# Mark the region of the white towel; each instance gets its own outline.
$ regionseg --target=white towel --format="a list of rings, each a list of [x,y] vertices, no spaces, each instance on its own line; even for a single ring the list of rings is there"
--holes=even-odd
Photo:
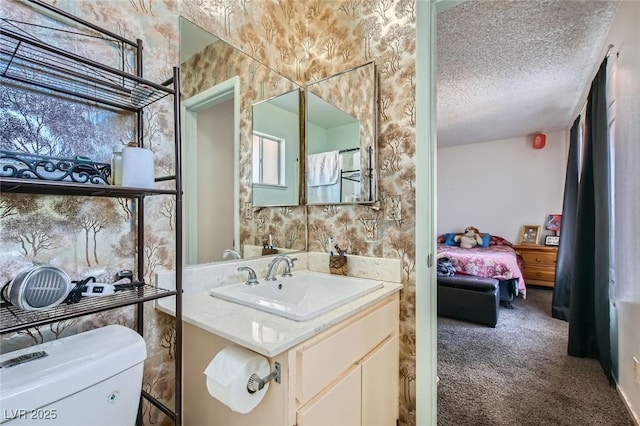
[[[336,203],[340,203],[340,187],[338,183],[333,185],[327,185],[311,187],[308,187],[307,196],[307,200],[309,204],[317,204]]]
[[[313,186],[332,185],[338,182],[340,165],[339,151],[335,150],[316,154],[311,154],[307,156],[307,186]]]

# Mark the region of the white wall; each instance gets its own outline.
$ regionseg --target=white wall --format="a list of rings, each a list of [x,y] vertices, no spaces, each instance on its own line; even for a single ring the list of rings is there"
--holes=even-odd
[[[325,129],[327,130],[327,139],[324,151],[348,149],[360,147],[360,129],[361,125],[360,122],[356,122]]]
[[[198,113],[197,124],[198,128],[197,165],[198,197],[197,201],[198,211],[198,263],[204,263],[222,260],[222,253],[225,249],[234,247],[234,178],[233,174],[234,158],[233,120],[234,100],[230,99]]]
[[[538,151],[532,147],[530,136],[504,140],[442,148],[437,149],[437,191],[438,200],[437,233],[460,232],[467,226],[472,225],[484,232],[501,236],[512,242],[518,242],[521,225],[543,225],[548,214],[561,213],[568,146],[568,132],[555,132],[546,135],[546,146]]]
[[[615,126],[614,135],[615,181],[614,185],[615,197],[615,276],[616,282],[613,292],[617,310],[618,354],[618,386],[628,405],[635,415],[636,421],[640,423],[640,370],[634,376],[632,360],[635,356],[640,362],[640,263],[640,239],[636,238],[640,230],[640,223],[637,218],[640,210],[640,171],[637,162],[640,157],[640,52],[638,48],[640,44],[640,2],[622,1],[606,44],[614,44],[614,51],[619,51],[619,58],[611,57],[610,60],[616,60],[616,73],[614,78],[615,92]]]
[[[324,147],[328,144],[327,139],[327,130],[324,128],[313,123],[306,123],[307,129],[307,138],[306,155],[315,154],[327,151],[328,150]],[[313,143],[308,142],[313,140]]]

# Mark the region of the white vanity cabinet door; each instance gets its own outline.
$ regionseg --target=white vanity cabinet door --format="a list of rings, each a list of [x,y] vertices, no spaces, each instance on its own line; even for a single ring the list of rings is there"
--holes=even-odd
[[[297,417],[297,426],[327,426],[331,425],[348,426],[363,426],[361,414],[361,365],[355,365],[336,383],[323,391],[298,410]]]
[[[377,348],[369,354],[359,363],[362,368],[362,425],[371,426],[390,426],[395,425],[399,414],[399,383],[398,375],[399,367],[399,337],[395,335],[390,337]]]
[[[324,335],[303,344],[296,351],[297,375],[296,397],[300,404],[304,404],[360,360],[387,338],[398,331],[398,305],[395,298],[389,298],[381,306],[365,315],[351,321],[336,331],[329,330],[329,335]]]

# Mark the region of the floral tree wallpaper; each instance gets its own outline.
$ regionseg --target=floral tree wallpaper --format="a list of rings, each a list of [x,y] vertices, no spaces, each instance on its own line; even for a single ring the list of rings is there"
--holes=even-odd
[[[370,206],[352,205],[251,209],[248,189],[243,189],[243,240],[250,242],[271,231],[292,246],[305,243],[310,251],[323,251],[328,235],[355,254],[401,259],[405,287],[401,294],[400,424],[415,424],[415,96],[415,0],[101,0],[47,0],[54,5],[121,35],[144,42],[144,77],[161,82],[171,76],[171,66],[178,63],[178,18],[180,14],[301,86],[375,60],[379,81],[377,158],[378,202]],[[133,268],[132,255],[136,249],[131,230],[135,207],[123,200],[78,199],[70,204],[67,197],[21,196],[0,194],[1,279],[9,281],[22,266],[36,259],[59,266],[75,278],[90,275],[107,278],[120,269]],[[61,146],[75,154],[93,149],[96,159],[106,160],[114,143],[123,143],[136,137],[129,119],[109,111],[96,112],[93,106],[67,102],[57,106],[37,95],[2,88],[1,148],[19,149],[19,140],[28,140],[26,151],[58,154]],[[144,389],[171,406],[174,394],[172,361],[175,354],[175,334],[171,317],[156,312],[149,303],[145,310],[145,337],[150,355],[145,365]],[[154,272],[174,267],[174,216],[170,197],[149,197],[146,206],[145,280],[153,281]],[[3,351],[71,334],[111,323],[133,324],[134,310],[125,308],[1,337]],[[173,126],[171,102],[158,102],[145,112],[145,145],[153,150],[157,175],[172,173]],[[31,6],[20,0],[8,0],[0,5],[3,16],[20,18],[30,15]],[[144,424],[172,424],[163,414],[144,404]],[[203,82],[184,86],[185,97],[196,93]],[[253,87],[254,92],[276,90],[266,84]],[[250,167],[245,148],[241,168]],[[24,102],[20,96],[38,96]],[[71,105],[79,111],[70,117]],[[270,81],[263,73],[262,82]]]

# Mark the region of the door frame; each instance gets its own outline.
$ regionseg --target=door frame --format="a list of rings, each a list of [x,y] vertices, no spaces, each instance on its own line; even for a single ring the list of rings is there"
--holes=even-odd
[[[416,222],[415,226],[416,264],[416,310],[415,314],[416,344],[416,425],[437,425],[437,285],[435,273],[437,206],[437,117],[436,113],[437,55],[437,14],[466,0],[417,0],[416,9],[416,77],[415,81],[417,118],[416,123],[416,164],[424,166],[416,166]]]
[[[234,164],[233,168],[234,180],[233,184],[234,236],[233,249],[240,252],[240,228],[239,169],[239,156],[240,142],[239,138],[240,118],[240,82],[237,76],[224,81],[181,102],[183,152],[184,164],[188,166],[183,168],[184,208],[183,222],[184,234],[183,238],[184,254],[184,264],[193,265],[197,263],[198,232],[197,227],[198,209],[196,193],[198,185],[197,178],[197,119],[198,113],[215,105],[233,98],[233,134],[234,144],[233,157]],[[190,189],[195,189],[191,194]]]

